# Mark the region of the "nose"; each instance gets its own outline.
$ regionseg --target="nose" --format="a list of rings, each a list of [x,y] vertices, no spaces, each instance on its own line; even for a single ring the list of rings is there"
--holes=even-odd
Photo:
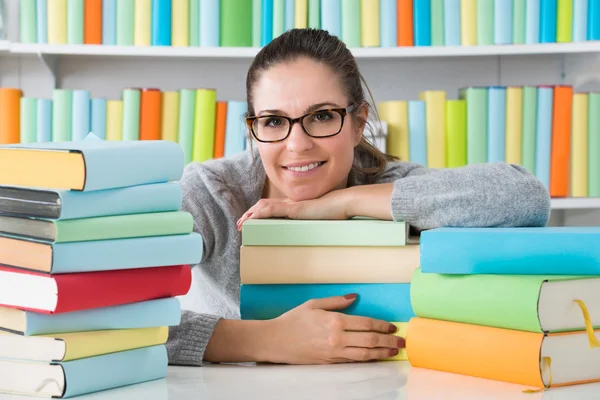
[[[312,140],[304,131],[300,123],[295,123],[292,127],[290,134],[287,139],[286,143],[288,151],[299,153],[311,149],[313,145]]]

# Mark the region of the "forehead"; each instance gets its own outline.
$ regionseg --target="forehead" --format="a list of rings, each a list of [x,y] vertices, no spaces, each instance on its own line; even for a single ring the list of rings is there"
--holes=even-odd
[[[302,113],[310,106],[317,103],[332,102],[345,106],[345,96],[338,77],[328,66],[302,57],[302,59],[276,65],[263,72],[259,78],[254,88],[254,108],[256,113],[265,110],[275,109],[283,111],[291,115],[296,115]]]

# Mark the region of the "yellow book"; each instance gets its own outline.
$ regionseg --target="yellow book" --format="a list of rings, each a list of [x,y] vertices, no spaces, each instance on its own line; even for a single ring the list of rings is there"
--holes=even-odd
[[[47,30],[48,28],[47,36],[48,44],[67,44],[67,0],[49,0],[47,4]]]
[[[168,337],[168,326],[160,327],[114,330],[92,331],[82,332],[50,334],[31,336],[26,336],[0,331],[0,358],[14,358],[32,361],[56,361],[63,362],[150,346],[165,344]]]
[[[361,0],[361,43],[362,47],[380,47],[380,4],[379,0]]]
[[[571,197],[588,197],[588,102],[589,97],[587,93],[576,93],[573,95],[572,112],[572,140],[571,163]]]
[[[192,155],[193,161],[202,162],[210,159],[214,157],[214,146],[216,115],[216,90],[210,89],[196,89],[193,141],[193,148]]]
[[[171,27],[172,37],[171,36],[172,46],[186,47],[189,46],[189,0],[172,0],[172,22]]]
[[[449,168],[461,167],[467,164],[467,159],[466,152],[467,148],[466,121],[466,100],[460,99],[456,100],[446,100],[446,166]]]
[[[106,140],[118,141],[122,140],[122,129],[123,107],[123,102],[120,100],[107,100],[106,131]]]
[[[134,11],[134,46],[151,46],[151,20],[152,0],[136,0]]]
[[[427,166],[431,168],[446,168],[447,163],[446,158],[446,91],[424,91],[419,93],[419,100],[425,101],[426,125],[427,161]]]
[[[295,5],[294,10],[294,28],[300,28],[300,29],[308,27],[308,0],[295,0],[294,5]]]
[[[476,17],[477,11],[476,6],[477,0],[461,0],[460,5],[460,13],[461,45],[466,46],[473,46],[477,44],[477,28]]]
[[[162,92],[162,105],[161,128],[161,139],[176,142],[178,142],[179,118],[179,109],[180,95],[178,91]]]
[[[521,87],[510,86],[506,88],[506,115],[505,138],[505,161],[508,163],[522,165],[522,139],[523,117],[523,88]]]
[[[397,327],[397,331],[392,335],[396,336],[401,337],[406,339],[406,335],[408,326],[408,322],[390,322]],[[402,348],[404,349],[399,349],[399,353],[395,356],[384,359],[382,360],[386,361],[408,361],[407,348]]]
[[[386,140],[386,152],[399,158],[403,161],[410,161],[409,146],[408,111],[408,101],[383,101],[378,104],[378,112],[381,120],[386,121],[388,129]]]

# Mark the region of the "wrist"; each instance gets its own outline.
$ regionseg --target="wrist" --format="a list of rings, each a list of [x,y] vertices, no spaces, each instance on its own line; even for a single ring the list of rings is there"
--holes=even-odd
[[[342,196],[342,201],[345,218],[349,219],[357,216],[356,201],[358,197],[356,191],[356,187],[351,187],[341,190],[340,192]]]
[[[269,348],[270,341],[268,336],[271,329],[270,321],[254,320],[231,320],[221,319],[218,323],[208,344],[205,353],[204,360],[211,362],[268,362],[272,357],[272,352]]]

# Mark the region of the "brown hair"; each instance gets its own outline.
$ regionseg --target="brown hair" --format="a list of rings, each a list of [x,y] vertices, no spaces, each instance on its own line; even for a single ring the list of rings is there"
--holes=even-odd
[[[338,74],[341,83],[351,103],[358,107],[365,104],[374,112],[376,122],[378,120],[376,107],[373,106],[372,96],[351,52],[342,41],[323,30],[308,28],[310,29],[292,29],[277,37],[259,51],[249,69],[247,74],[246,87],[248,110],[248,115],[254,115],[253,94],[252,90],[258,79],[260,74],[269,68],[280,63],[289,62],[301,57],[307,57],[317,62],[326,64]],[[396,158],[383,153],[363,136],[356,147],[352,172],[363,174],[366,181],[371,181],[384,170],[388,161],[396,160]],[[353,116],[360,125],[368,124],[367,120],[359,120],[354,111]],[[372,103],[366,102],[364,86],[370,97]],[[373,126],[370,132],[374,132]]]

